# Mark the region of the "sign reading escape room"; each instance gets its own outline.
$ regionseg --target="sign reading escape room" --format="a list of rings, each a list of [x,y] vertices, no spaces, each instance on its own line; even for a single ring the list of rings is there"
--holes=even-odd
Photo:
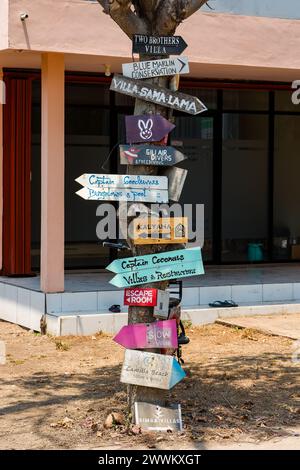
[[[110,90],[117,92],[136,98],[184,112],[194,115],[201,113],[207,110],[206,106],[197,98],[183,93],[173,92],[166,88],[152,85],[141,81],[130,79],[118,74],[115,74],[111,83]]]
[[[183,244],[188,242],[188,221],[187,217],[179,218],[151,218],[141,217],[133,220],[133,240],[135,245],[150,244],[175,244],[173,243]]]

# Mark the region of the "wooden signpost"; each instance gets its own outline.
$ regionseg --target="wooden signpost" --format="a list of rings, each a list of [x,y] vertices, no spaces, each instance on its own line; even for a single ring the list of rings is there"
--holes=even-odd
[[[177,361],[173,356],[157,354],[153,353],[127,349],[125,353],[125,357],[121,374],[121,382],[124,383],[168,390],[173,387],[185,377],[185,373]]]
[[[132,201],[149,202],[168,202],[168,180],[166,176],[120,175],[84,174],[75,180],[84,187],[75,193],[86,200]]]
[[[136,62],[127,63],[122,65],[123,75],[129,78],[134,79],[143,79],[161,76],[170,76],[178,74],[185,74],[189,73],[189,66],[187,57],[180,57],[176,58],[169,58],[165,59],[155,60]]]
[[[188,217],[164,218],[154,218],[140,217],[133,220],[133,241],[135,245],[152,244],[183,244],[188,242]]]
[[[204,274],[204,271],[200,247],[172,251],[164,253],[141,256],[129,258],[124,258],[120,260],[115,260],[106,268],[115,273],[119,273],[110,282],[111,284],[120,287],[128,287],[162,281],[187,277]]]
[[[120,145],[120,163],[126,165],[138,165],[161,166],[172,166],[186,159],[187,157],[175,148],[168,146],[142,145],[136,145],[132,146],[126,145]]]
[[[170,407],[163,407],[149,403],[135,402],[135,418],[136,424],[144,430],[153,431],[171,431],[176,432],[182,431],[182,419],[181,408],[180,404],[174,405]]]
[[[133,45],[132,52],[134,53],[156,55],[179,55],[186,49],[187,45],[183,38],[180,36],[150,36],[138,34],[133,35]]]
[[[164,348],[173,348],[177,349],[178,343],[176,320],[168,320],[164,321],[159,321],[147,324],[136,324],[124,326],[122,328],[119,332],[113,339],[117,343],[128,349],[141,349]]]
[[[130,79],[118,74],[115,74],[111,83],[110,90],[117,92],[136,98],[173,109],[188,113],[189,114],[196,115],[207,110],[206,106],[197,98],[180,92],[173,92],[166,88],[150,84],[146,82]]]
[[[142,115],[138,116],[125,116],[126,132],[126,139],[127,143],[146,142],[156,142],[160,141],[174,129],[175,125],[166,120],[163,116],[157,115]]]

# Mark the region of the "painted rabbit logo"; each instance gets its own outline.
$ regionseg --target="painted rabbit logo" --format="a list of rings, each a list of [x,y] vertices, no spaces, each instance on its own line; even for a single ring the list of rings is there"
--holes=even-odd
[[[138,126],[141,132],[140,133],[140,137],[144,140],[149,140],[152,138],[153,132],[152,134],[153,121],[152,119],[148,119],[146,122],[142,120],[139,120],[138,122]]]

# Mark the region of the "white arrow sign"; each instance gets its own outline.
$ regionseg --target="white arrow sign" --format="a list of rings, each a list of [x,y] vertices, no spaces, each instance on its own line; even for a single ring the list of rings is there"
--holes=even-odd
[[[116,188],[157,189],[161,189],[165,190],[168,189],[168,179],[166,176],[144,175],[125,175],[103,174],[84,174],[74,180],[83,186],[93,189],[112,188]]]
[[[131,188],[117,188],[103,187],[100,189],[93,189],[88,187],[84,187],[75,193],[86,200],[111,201],[145,202],[158,203],[168,203],[169,200],[168,195],[168,190],[141,189]]]
[[[122,65],[123,73],[124,76],[134,79],[140,79],[156,77],[161,76],[170,76],[178,74],[185,74],[189,73],[189,66],[187,57],[180,57],[176,58],[172,58],[128,63]]]

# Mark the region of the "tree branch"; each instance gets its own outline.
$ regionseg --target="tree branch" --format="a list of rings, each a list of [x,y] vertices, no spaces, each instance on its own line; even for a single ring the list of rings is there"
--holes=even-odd
[[[131,0],[97,0],[100,5],[104,8],[104,12],[110,15],[111,17],[125,33],[131,40],[134,34],[149,34],[149,29],[147,23],[143,19],[133,12],[131,8],[132,4]]]
[[[178,25],[184,20],[190,16],[202,7],[202,6],[208,2],[208,0],[165,0],[160,3],[157,12],[156,30],[156,34],[161,35],[169,35],[174,34]]]

